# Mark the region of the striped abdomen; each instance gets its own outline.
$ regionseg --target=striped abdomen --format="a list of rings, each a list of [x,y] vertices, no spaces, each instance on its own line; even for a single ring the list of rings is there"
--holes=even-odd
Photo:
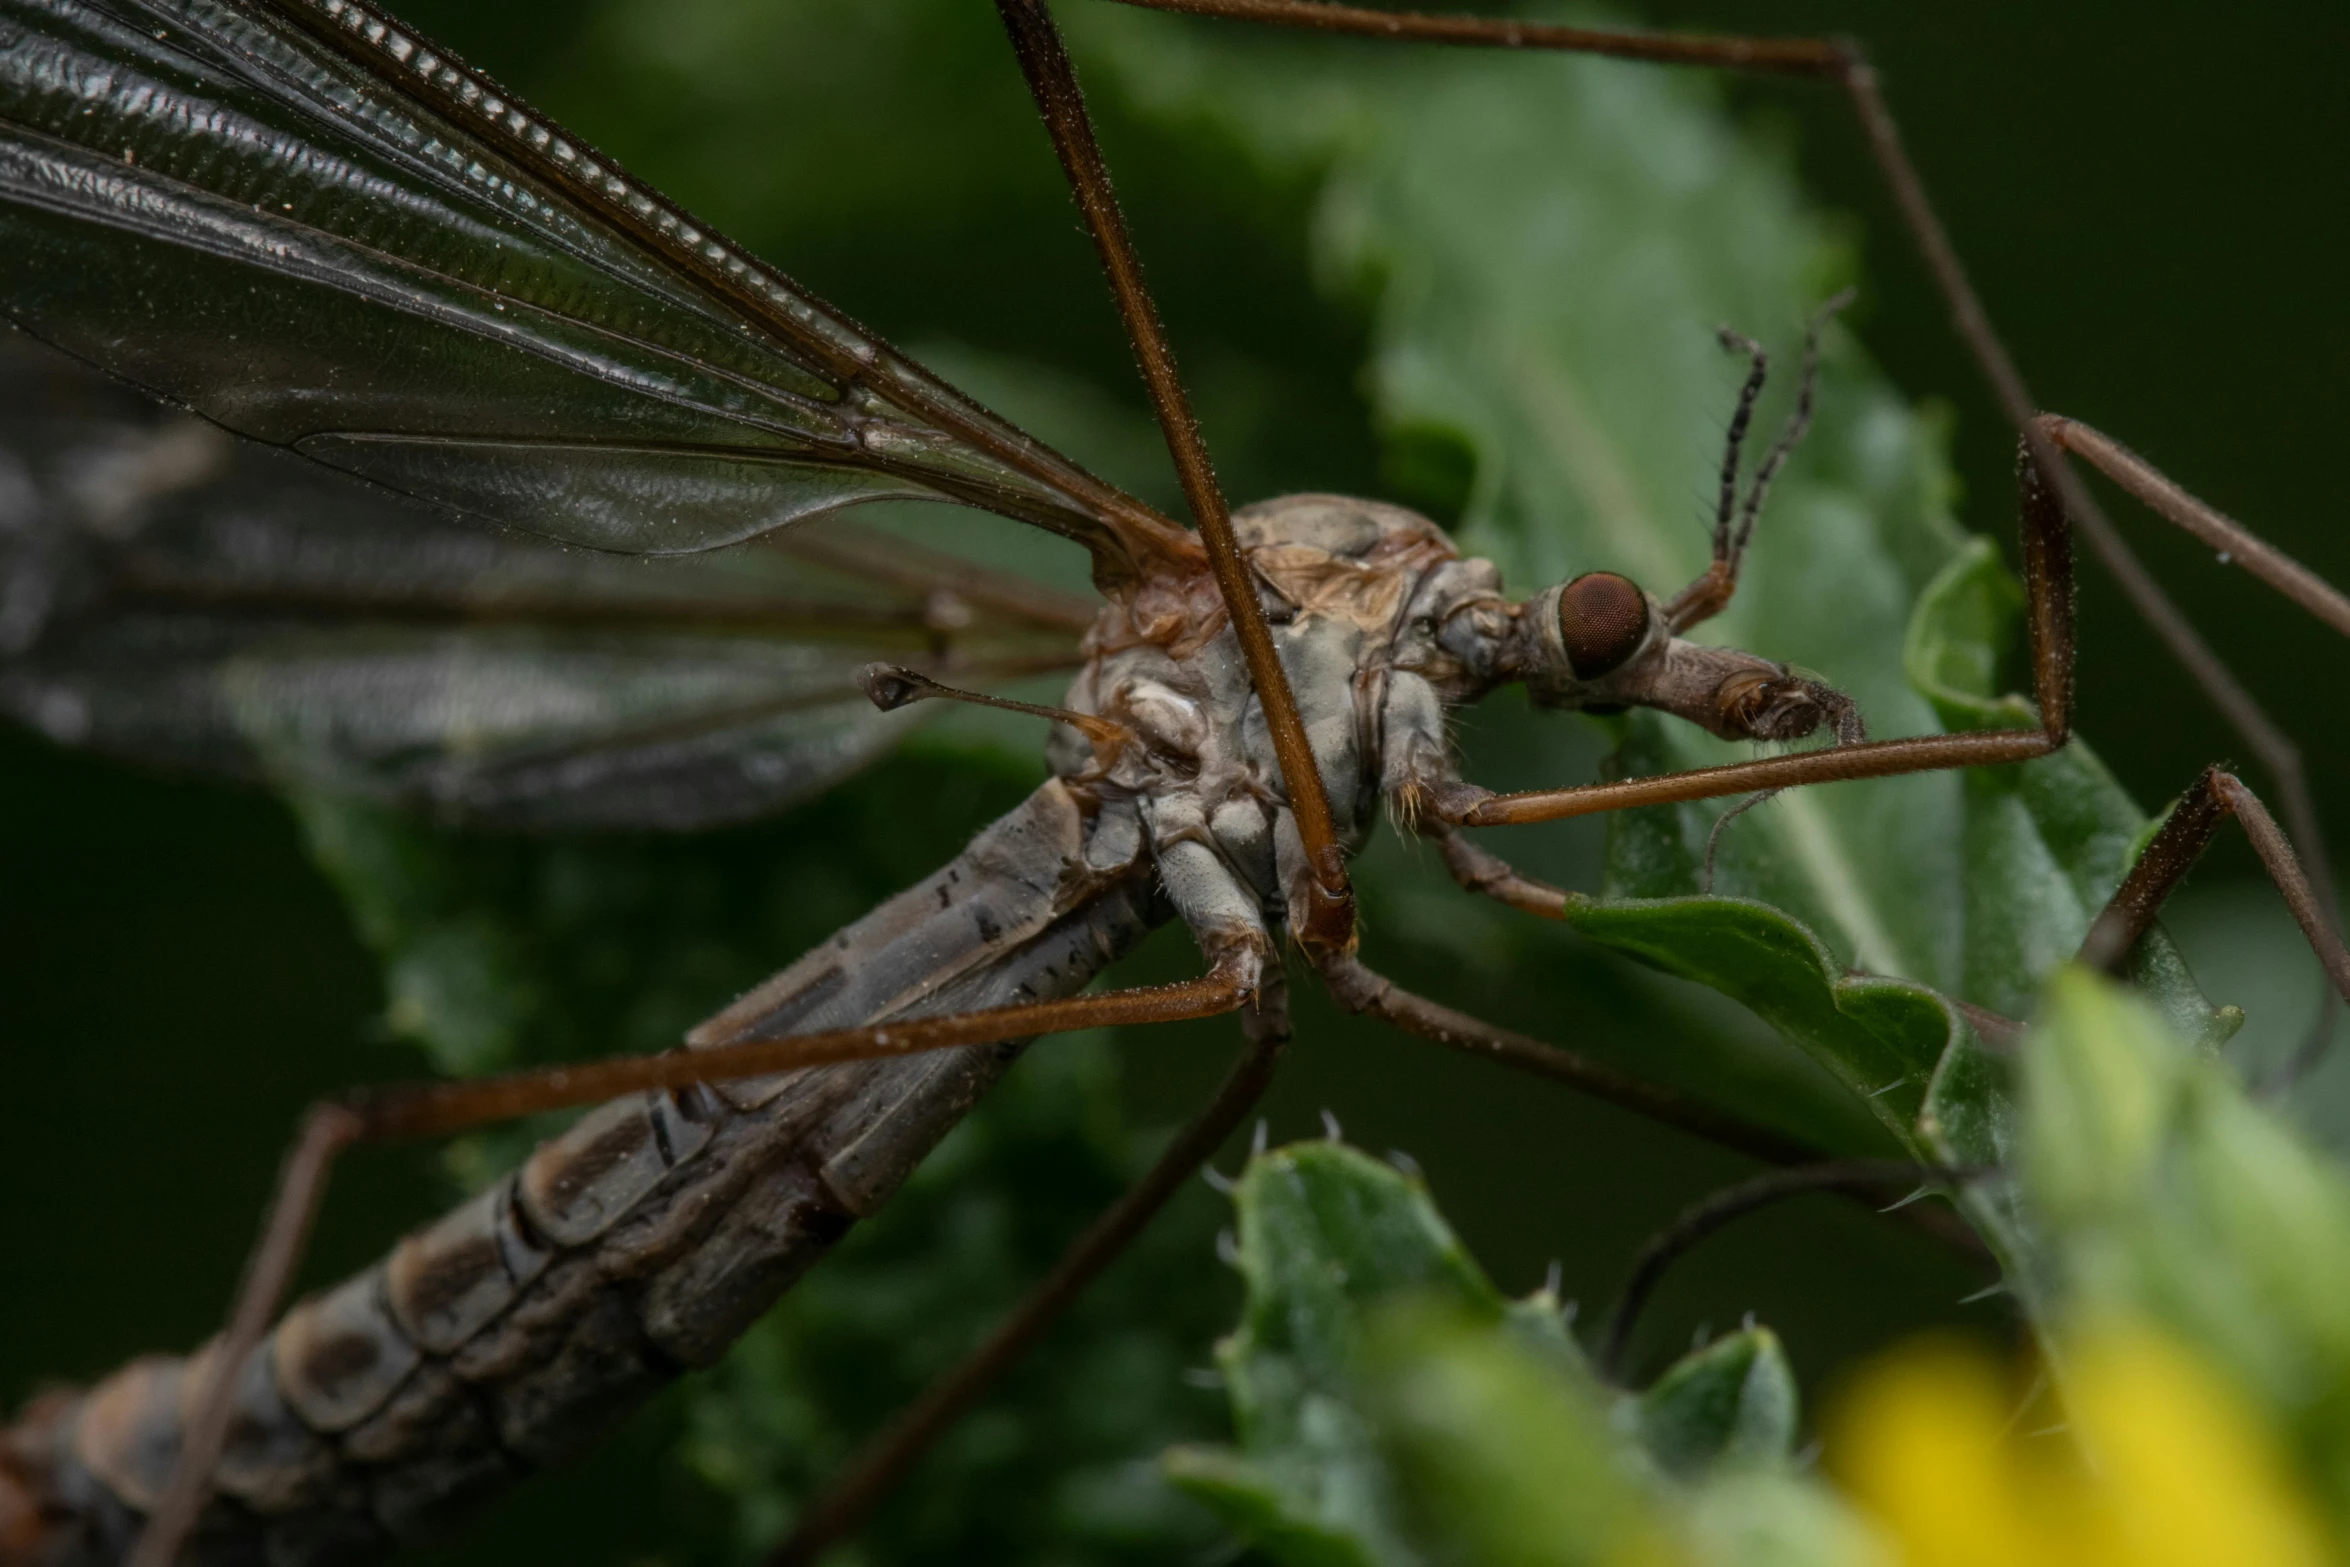
[[[709,1364],[857,1219],[873,1211],[1020,1052],[1018,1042],[810,1070],[716,1087],[639,1094],[595,1109],[487,1192],[405,1239],[380,1264],[291,1310],[240,1373],[237,1420],[212,1480],[216,1495],[183,1561],[302,1565],[355,1560],[428,1535],[468,1507],[583,1444],[686,1368]],[[1150,928],[1152,891],[1130,815],[1086,821],[1056,781],[987,829],[946,869],[874,910],[696,1032],[785,1034],[1071,994]],[[119,1561],[166,1481],[206,1354],[138,1359],[86,1392],[41,1399],[0,1437],[0,1564],[95,1564]]]

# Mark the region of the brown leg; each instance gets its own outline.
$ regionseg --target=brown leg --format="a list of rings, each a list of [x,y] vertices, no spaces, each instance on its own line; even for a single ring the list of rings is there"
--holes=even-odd
[[[2213,839],[2222,820],[2233,816],[2241,825],[2316,954],[2335,994],[2350,1001],[2350,956],[2339,929],[2300,865],[2289,840],[2252,791],[2233,775],[2214,766],[2180,800],[2092,926],[2079,955],[2081,962],[2109,971],[2116,970],[2152,924],[2159,909]],[[2298,1059],[2288,1071],[2291,1076],[2310,1063]]]
[[[1311,907],[1294,912],[1300,941],[1310,947],[1343,945],[1353,933],[1353,899],[1345,861],[1306,732],[1230,523],[1229,514],[1111,186],[1073,70],[1045,0],[997,0],[997,8],[1099,254],[1256,691],[1264,707],[1275,754],[1313,876],[1316,896]]]
[[[1443,830],[1434,834],[1439,840],[1448,871],[1464,889],[1526,913],[1553,919],[1563,918],[1569,904],[1587,896],[1525,876],[1506,861],[1482,849],[1457,832]],[[2022,1032],[2020,1022],[1955,998],[1945,998],[1966,1016],[1986,1045],[1995,1050],[2010,1049]]]
[[[1268,982],[1264,1002],[1244,1016],[1248,1044],[1210,1103],[1177,1137],[1148,1172],[1075,1240],[1052,1270],[976,1350],[928,1389],[809,1506],[794,1531],[768,1558],[768,1567],[804,1567],[861,1525],[872,1509],[968,1409],[1000,1372],[1019,1359],[1108,1264],[1125,1250],[1173,1196],[1215,1152],[1261,1098],[1290,1034],[1277,976]]]
[[[1946,1190],[1972,1177],[1991,1172],[1979,1167],[1939,1167],[1892,1160],[1854,1160],[1817,1163],[1772,1171],[1716,1193],[1691,1206],[1642,1246],[1624,1289],[1601,1332],[1593,1360],[1603,1380],[1620,1384],[1625,1368],[1622,1362],[1640,1311],[1670,1263],[1707,1236],[1736,1219],[1787,1198],[1815,1191],[1872,1195],[1907,1187],[1942,1185]]]
[[[1562,919],[1569,902],[1582,900],[1585,896],[1523,875],[1510,863],[1480,847],[1455,830],[1439,825],[1422,829],[1425,835],[1437,838],[1447,871],[1463,889],[1521,911],[1550,919]]]
[[[699,1049],[606,1060],[481,1079],[380,1088],[312,1108],[287,1156],[235,1300],[210,1379],[199,1394],[168,1485],[129,1559],[130,1567],[169,1567],[198,1514],[231,1417],[236,1372],[262,1339],[299,1263],[335,1157],[354,1144],[433,1137],[537,1112],[598,1103],[632,1091],[737,1080],[815,1065],[892,1056],[1117,1024],[1174,1021],[1235,1011],[1251,998],[1239,964],[1224,964],[1197,980],[797,1036],[725,1040]]]
[[[2221,554],[2227,563],[2243,567],[2334,629],[2350,637],[2350,599],[2295,560],[2182,488],[2131,450],[2084,423],[2054,414],[2041,414],[2035,422],[2057,447],[2083,457],[2141,502]]]
[[[1400,989],[1347,953],[1318,956],[1316,964],[1333,998],[1350,1011],[1378,1016],[1417,1036],[1562,1083],[1767,1164],[1789,1169],[1817,1168],[1823,1160],[1821,1149],[1720,1111],[1693,1098],[1456,1011]],[[1953,1216],[1923,1208],[1907,1215],[1907,1223],[1969,1254],[1983,1254],[1983,1244],[1967,1224]],[[1520,878],[1526,888],[1542,886]]]
[[[1718,35],[1641,33],[1459,15],[1436,15],[1362,7],[1319,0],[1121,0],[1138,7],[1379,39],[1588,53],[1653,63],[1706,66],[1803,77],[1839,77],[1852,63],[1851,46],[1835,41],[1794,38],[1776,39]]]
[[[1371,1012],[1434,1041],[1477,1053],[1586,1089],[1619,1104],[1717,1141],[1719,1113],[1698,1105],[1699,1121],[1686,1119],[1687,1100],[1643,1081],[1623,1078],[1567,1052],[1481,1022],[1400,990],[1350,957],[1341,964],[1324,964],[1322,971],[1336,997],[1352,1010]],[[1454,830],[1438,828],[1429,831],[1438,841],[1448,871],[1463,889],[1541,918],[1562,919],[1570,904],[1587,901],[1586,896],[1531,878]],[[1816,1154],[1766,1130],[1737,1123],[1742,1141],[1726,1144],[1773,1164],[1800,1163]],[[1638,1089],[1638,1103],[1617,1093],[1626,1082]],[[1779,1156],[1761,1151],[1766,1145],[1780,1148]]]
[[[1818,1161],[1821,1151],[1798,1140],[1718,1110],[1694,1098],[1435,1003],[1396,986],[1348,953],[1317,955],[1316,965],[1332,997],[1348,1011],[1376,1016],[1425,1039],[1561,1082],[1609,1102],[1774,1166]]]
[[[1122,0],[1144,8],[1248,21],[1341,35],[1453,45],[1584,53],[1657,64],[1694,66],[1831,81],[1844,88],[1907,229],[1952,314],[1953,325],[2003,408],[2073,514],[2087,518],[2097,508],[2056,447],[2032,423],[2037,406],[1974,290],[1907,154],[1865,54],[1854,40],[1648,33],[1532,23],[1499,18],[1386,11],[1316,0]]]
[[[2269,773],[2289,831],[2312,867],[2314,891],[2329,926],[2342,927],[2331,860],[2299,747],[2240,684],[2101,515],[2083,515],[2080,527],[2140,614],[2155,630],[2206,696]],[[2316,575],[2181,488],[2134,453],[2089,426],[2055,415],[2040,415],[2038,423],[2053,443],[2086,459],[2139,500],[2336,628],[2350,635],[2350,602]],[[2342,1002],[2328,984],[2297,1065],[2311,1065],[2330,1041]]]

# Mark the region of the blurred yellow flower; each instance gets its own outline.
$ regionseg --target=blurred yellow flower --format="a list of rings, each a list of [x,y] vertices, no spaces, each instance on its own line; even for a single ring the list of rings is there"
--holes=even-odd
[[[2064,1432],[2021,1432],[2015,1390],[1994,1359],[1950,1341],[1928,1341],[1898,1352],[1867,1373],[1831,1414],[1826,1462],[1853,1501],[1881,1527],[1905,1567],[2310,1567],[2339,1559],[2272,1433],[2239,1397],[2175,1342],[2146,1327],[2107,1323],[2066,1342]]]

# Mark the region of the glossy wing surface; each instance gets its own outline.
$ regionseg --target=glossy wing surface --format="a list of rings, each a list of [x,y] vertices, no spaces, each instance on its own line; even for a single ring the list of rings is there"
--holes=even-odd
[[[903,732],[910,715],[878,714],[854,680],[862,664],[880,658],[925,667],[967,685],[1071,663],[1088,605],[833,518],[773,540],[690,557],[644,560],[560,547],[532,536],[465,525],[162,407],[12,333],[0,332],[0,708],[60,740],[133,757],[365,795],[455,819],[508,825],[694,828],[759,815],[839,779]]]
[[[486,80],[373,12],[338,0],[0,0],[0,307],[40,338],[231,429],[472,517],[606,550],[671,554],[731,543],[862,501],[893,497],[957,499],[1076,537],[1113,573],[1189,538],[1146,508],[1020,433],[688,217]]]

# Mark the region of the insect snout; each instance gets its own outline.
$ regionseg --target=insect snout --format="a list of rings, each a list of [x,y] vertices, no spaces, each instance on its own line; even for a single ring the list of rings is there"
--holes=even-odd
[[[1714,695],[1722,732],[1732,732],[1761,741],[1790,741],[1810,736],[1825,723],[1833,723],[1840,744],[1865,738],[1857,708],[1849,697],[1823,684],[1782,670],[1772,673],[1740,671],[1723,680]]]

